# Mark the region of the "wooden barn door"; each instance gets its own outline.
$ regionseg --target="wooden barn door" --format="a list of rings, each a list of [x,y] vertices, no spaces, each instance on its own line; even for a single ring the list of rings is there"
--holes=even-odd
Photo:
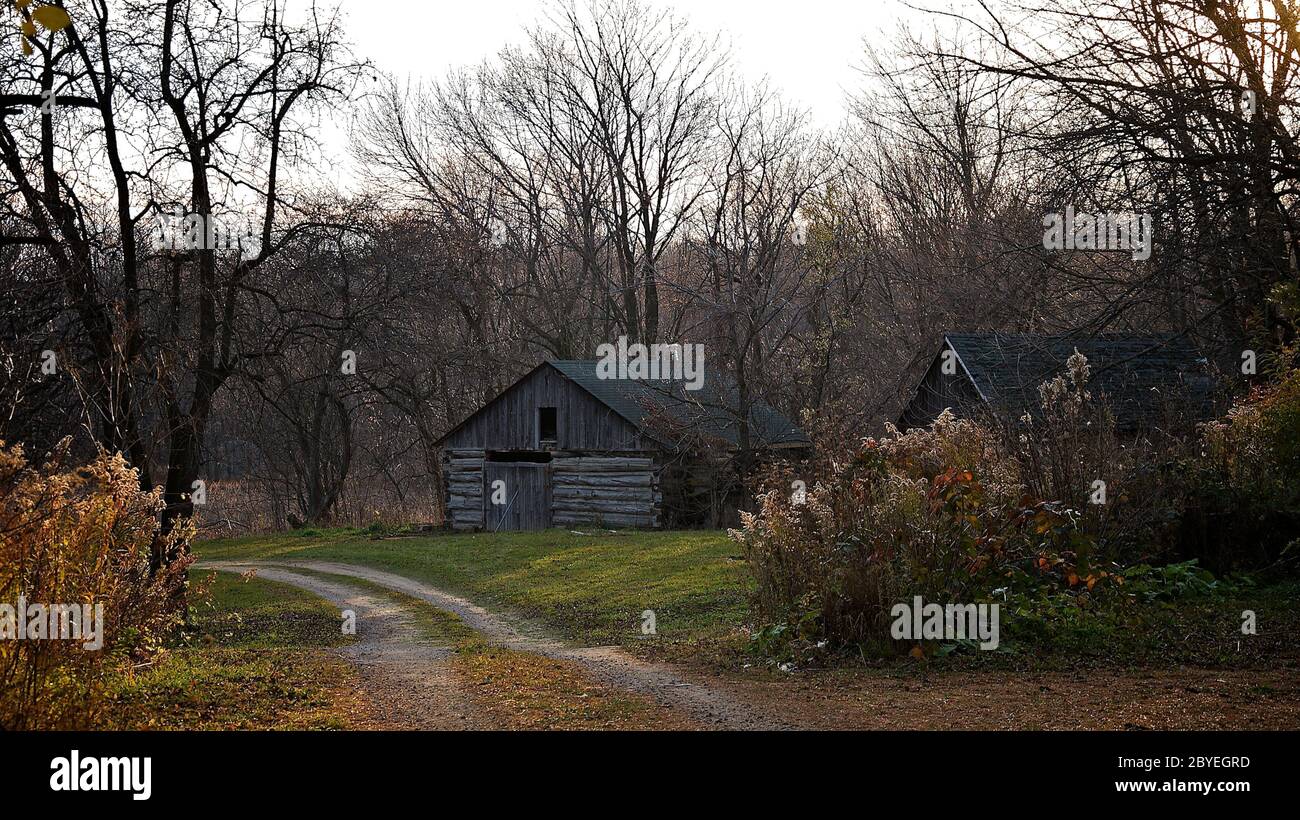
[[[484,465],[484,481],[483,496],[485,508],[484,520],[487,531],[546,529],[550,523],[550,494],[549,465],[545,463],[487,461]],[[497,480],[505,482],[505,504],[493,504],[494,487]]]

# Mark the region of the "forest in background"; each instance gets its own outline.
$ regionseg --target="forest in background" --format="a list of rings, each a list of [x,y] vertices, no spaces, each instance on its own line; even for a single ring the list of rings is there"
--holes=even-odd
[[[351,51],[337,11],[289,17],[279,3],[63,2],[70,24],[0,53],[0,160],[5,166],[0,211],[0,441],[22,444],[34,462],[65,438],[84,462],[99,448],[122,453],[144,488],[163,487],[165,528],[192,514],[194,481],[207,482],[203,523],[229,533],[306,524],[439,519],[438,436],[544,358],[586,358],[615,338],[705,344],[709,369],[799,421],[827,455],[848,451],[896,417],[947,331],[1164,332],[1192,337],[1242,391],[1241,352],[1258,352],[1260,380],[1289,364],[1296,290],[1296,9],[1293,3],[1119,0],[1063,9],[1017,2],[899,34],[890,50],[864,50],[862,86],[841,129],[817,130],[800,110],[796,88],[782,94],[735,71],[720,36],[630,0],[548,5],[521,45],[424,87],[381,76]],[[1044,216],[1065,211],[1151,214],[1155,240],[1149,260],[1126,253],[1044,249]],[[315,126],[346,118],[361,183],[347,195],[320,185]],[[247,226],[232,247],[186,247],[164,241],[163,229],[176,214]],[[16,4],[4,24],[26,22]]]

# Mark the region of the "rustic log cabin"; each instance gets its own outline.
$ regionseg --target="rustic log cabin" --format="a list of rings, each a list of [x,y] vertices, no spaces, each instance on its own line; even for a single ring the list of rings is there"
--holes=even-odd
[[[544,361],[447,433],[439,442],[444,466],[446,523],[455,530],[514,530],[582,526],[644,528],[716,526],[733,520],[739,486],[721,478],[739,451],[755,460],[802,457],[810,446],[808,438],[783,415],[762,401],[742,400],[738,391],[711,374],[701,390],[685,390],[680,381],[599,378],[596,360]]]
[[[1076,350],[1086,357],[1091,371],[1087,389],[1110,409],[1118,434],[1132,436],[1157,427],[1180,426],[1214,417],[1215,409],[1208,362],[1187,339],[1169,336],[1112,334],[1092,335],[1027,335],[996,333],[948,333],[912,397],[907,403],[896,425],[902,430],[930,424],[945,408],[960,416],[988,415],[1012,424],[1027,414],[1037,416],[1040,411],[1039,385],[1065,372],[1068,359]]]

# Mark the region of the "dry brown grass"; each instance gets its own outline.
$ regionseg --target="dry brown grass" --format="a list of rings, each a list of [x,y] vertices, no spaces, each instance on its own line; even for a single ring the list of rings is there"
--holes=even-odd
[[[699,728],[680,714],[656,703],[648,697],[612,688],[594,681],[577,664],[499,647],[462,647],[455,662],[456,672],[463,677],[474,701],[506,728],[532,730],[679,730]]]

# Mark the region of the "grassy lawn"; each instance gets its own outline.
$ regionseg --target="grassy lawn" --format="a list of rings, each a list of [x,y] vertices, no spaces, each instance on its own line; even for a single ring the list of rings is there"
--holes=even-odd
[[[230,573],[218,573],[206,596],[193,602],[191,613],[194,629],[175,645],[153,657],[149,664],[124,672],[110,682],[107,729],[341,729],[353,726],[352,718],[361,707],[351,690],[354,674],[346,662],[322,650],[351,639],[341,634],[339,612],[326,602],[286,584],[259,579],[246,580]],[[207,578],[208,573],[192,573],[192,578]]]
[[[324,560],[366,565],[425,581],[488,606],[535,618],[566,638],[588,645],[619,643],[651,657],[737,664],[750,661],[741,627],[748,622],[744,564],[734,558],[739,548],[721,532],[693,531],[577,535],[565,530],[487,534],[440,534],[376,539],[355,530],[325,530],[203,542],[195,547],[201,558],[220,560]],[[1273,667],[1296,663],[1296,635],[1300,628],[1300,585],[1288,580],[1263,586],[1239,585],[1232,592],[1093,612],[1032,613],[1027,619],[1005,611],[1003,652],[960,651],[916,665],[911,658],[866,661],[871,666],[947,668],[1040,669],[1190,665],[1209,667]],[[1240,634],[1242,611],[1255,610],[1260,625],[1256,636]],[[654,610],[658,635],[648,639],[641,635],[641,612]],[[855,659],[825,659],[833,665],[856,664]]]
[[[191,581],[205,582],[210,576],[214,579],[205,596],[193,603],[191,615],[195,632],[207,642],[229,648],[305,648],[342,645],[354,639],[342,633],[340,612],[333,605],[309,593],[291,585],[255,577],[247,579],[229,572],[209,572],[191,570]]]
[[[537,619],[565,637],[589,645],[618,643],[650,650],[680,648],[699,642],[733,642],[746,614],[744,565],[732,558],[738,550],[723,532],[681,531],[580,535],[564,530],[486,534],[444,534],[376,539],[355,530],[325,530],[210,541],[195,545],[200,558],[214,560],[321,560],[360,564],[412,577],[493,607]],[[642,639],[642,611],[654,610],[658,638]]]

